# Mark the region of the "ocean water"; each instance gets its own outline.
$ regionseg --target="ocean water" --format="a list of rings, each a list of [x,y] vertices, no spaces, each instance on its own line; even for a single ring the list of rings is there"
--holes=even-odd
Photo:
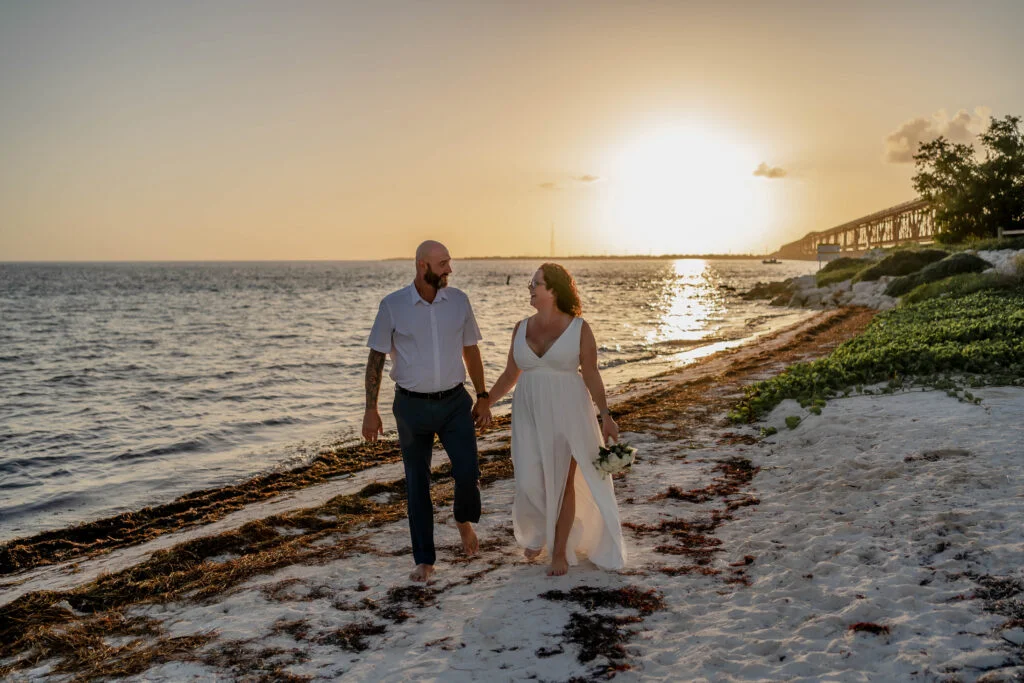
[[[188,491],[235,482],[270,468],[294,466],[313,458],[324,444],[357,437],[363,409],[366,338],[381,296],[412,282],[412,262],[344,262],[0,264],[0,541],[173,499]],[[650,374],[796,320],[802,314],[740,299],[737,295],[755,283],[814,272],[814,263],[705,260],[562,260],[577,279],[586,317],[595,330],[607,385]],[[481,346],[489,385],[503,369],[513,324],[531,313],[526,285],[541,260],[456,260],[450,284],[468,293],[484,337]],[[393,388],[386,378],[380,396],[386,429],[394,429],[388,407]]]

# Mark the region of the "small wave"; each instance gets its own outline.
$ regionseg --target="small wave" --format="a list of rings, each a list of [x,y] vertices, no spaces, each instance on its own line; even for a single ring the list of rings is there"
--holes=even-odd
[[[627,358],[611,359],[601,363],[601,368],[604,369],[612,368],[631,363],[655,359],[659,355],[655,353],[649,353],[644,355]]]
[[[303,420],[293,417],[275,417],[262,420],[237,423],[230,426],[231,432],[236,432],[247,433],[254,429],[265,427],[270,427],[300,424]]]
[[[662,347],[674,351],[680,349],[687,349],[712,343],[716,339],[710,338],[693,340],[691,339],[675,339],[662,341],[657,343],[655,347]]]
[[[289,363],[284,363],[267,366],[266,370],[274,371],[293,370],[302,368],[321,369],[344,369],[349,368],[364,367],[364,363],[350,363],[334,361],[332,362],[321,362],[317,363],[311,362]]]
[[[202,439],[191,439],[179,442],[164,446],[160,446],[146,450],[137,452],[130,450],[112,457],[111,460],[118,461],[129,461],[176,454],[183,453],[189,453],[201,451],[209,447],[212,442]]]
[[[44,380],[45,383],[50,384],[63,384],[69,386],[83,387],[88,385],[88,381],[83,377],[73,374],[62,374]]]

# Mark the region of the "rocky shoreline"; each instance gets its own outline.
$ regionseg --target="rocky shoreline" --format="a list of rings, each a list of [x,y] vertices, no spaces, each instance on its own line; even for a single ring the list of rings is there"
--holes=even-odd
[[[899,297],[886,295],[886,291],[892,282],[901,276],[883,275],[874,280],[857,281],[854,277],[819,287],[819,273],[792,278],[780,282],[760,283],[740,296],[747,299],[770,299],[772,305],[797,308],[830,309],[846,306],[861,306],[878,310],[885,310],[895,307],[899,302]],[[980,272],[984,274],[1017,275],[1023,250],[1003,249],[960,252],[973,254],[987,262],[990,267]],[[880,251],[869,252],[860,260],[869,263],[880,263],[891,254]]]

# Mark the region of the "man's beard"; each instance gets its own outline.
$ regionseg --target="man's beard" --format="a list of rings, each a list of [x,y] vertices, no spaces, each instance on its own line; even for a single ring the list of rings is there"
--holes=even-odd
[[[424,276],[424,280],[430,285],[436,289],[440,289],[447,286],[447,274],[438,275],[437,273],[433,272],[429,264],[427,264],[427,270]]]

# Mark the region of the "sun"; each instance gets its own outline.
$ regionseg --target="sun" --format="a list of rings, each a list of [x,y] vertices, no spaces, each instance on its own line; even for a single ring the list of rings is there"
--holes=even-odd
[[[753,174],[758,162],[754,150],[729,140],[710,127],[680,126],[649,131],[627,140],[610,154],[608,187],[601,210],[601,223],[615,233],[613,243],[621,250],[631,253],[700,253],[742,250],[743,236],[764,222],[763,194]]]

